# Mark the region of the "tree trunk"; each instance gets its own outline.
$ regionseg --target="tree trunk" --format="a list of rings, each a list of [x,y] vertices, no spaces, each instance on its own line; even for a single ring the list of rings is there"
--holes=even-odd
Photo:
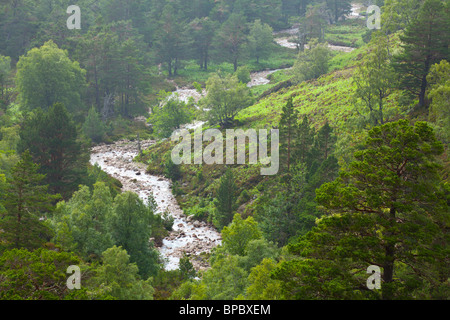
[[[393,286],[392,288],[394,270],[395,254],[395,244],[390,242],[389,242],[384,246],[385,250],[385,260],[383,264],[383,273],[382,280],[383,278],[382,291],[382,300],[393,300]],[[396,224],[396,210],[393,206],[390,209],[390,224]],[[387,239],[393,235],[389,232],[385,235]],[[391,225],[392,229],[395,225]]]
[[[383,266],[383,275],[382,280],[383,278],[382,291],[382,300],[392,300],[393,296],[393,289],[391,285],[393,281],[395,253],[394,245],[388,244],[385,248],[386,260]]]
[[[430,62],[431,58],[429,57],[427,57],[425,61],[425,67],[421,83],[421,86],[419,96],[419,106],[420,108],[426,106],[425,102],[427,85],[428,85],[427,80],[427,76],[429,72],[430,68]]]

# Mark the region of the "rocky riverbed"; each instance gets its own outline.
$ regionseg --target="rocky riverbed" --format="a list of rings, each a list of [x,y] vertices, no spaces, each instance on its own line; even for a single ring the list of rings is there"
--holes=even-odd
[[[174,219],[173,230],[163,241],[162,245],[158,249],[165,261],[165,270],[173,270],[178,268],[179,260],[185,253],[190,256],[195,269],[200,270],[208,268],[208,263],[202,258],[201,254],[207,252],[221,243],[220,233],[212,226],[203,222],[193,220],[183,213],[171,191],[171,182],[165,178],[146,174],[146,165],[132,161],[137,154],[137,143],[125,140],[108,145],[104,144],[92,147],[90,163],[97,163],[104,171],[123,183],[123,190],[135,192],[146,202],[151,195],[155,199],[158,213],[168,212]],[[142,141],[140,146],[144,149],[151,145],[155,141]]]

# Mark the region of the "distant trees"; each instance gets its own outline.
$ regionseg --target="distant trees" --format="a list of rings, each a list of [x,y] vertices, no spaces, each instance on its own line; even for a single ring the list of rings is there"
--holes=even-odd
[[[210,59],[212,46],[213,42],[218,26],[218,22],[213,20],[208,17],[204,17],[200,19],[198,18],[190,22],[190,28],[192,33],[193,41],[193,45],[195,52],[195,56],[199,63],[200,69],[208,70],[208,64]]]
[[[338,21],[344,16],[350,13],[351,5],[351,1],[349,0],[326,0],[326,5],[331,19],[330,20],[334,23]]]
[[[301,18],[300,23],[298,36],[296,40],[299,51],[304,51],[306,44],[313,39],[317,39],[321,43],[324,39],[324,31],[326,26],[328,22],[327,17],[328,19],[327,9],[325,3],[322,3],[307,5],[306,10],[304,17]]]
[[[11,70],[11,61],[10,57],[7,57],[0,55],[0,98],[1,100],[5,100],[6,96],[6,91]],[[0,103],[0,107],[2,106]]]
[[[215,43],[216,43],[217,55],[223,58],[232,63],[234,67],[234,71],[236,71],[238,67],[238,62],[243,52],[244,45],[247,41],[245,18],[240,14],[232,14],[225,23],[223,23],[216,36]]]
[[[102,116],[107,118],[112,113],[117,113],[125,117],[143,109],[143,96],[147,90],[145,65],[147,58],[144,49],[145,45],[141,36],[131,26],[129,22],[118,21],[104,26],[94,26],[85,34],[74,41],[74,54],[86,70],[89,84],[87,92],[87,100],[89,104],[96,106],[96,111],[101,111],[105,106],[111,109]]]
[[[261,58],[266,58],[269,56],[270,52],[273,47],[273,31],[271,27],[267,24],[260,21],[262,20],[255,20],[251,26],[250,24],[250,30],[248,40],[249,51],[252,56],[256,58],[257,64]]]
[[[162,18],[156,36],[155,46],[159,61],[163,62],[166,65],[169,77],[173,75],[177,75],[181,61],[189,56],[189,45],[191,38],[188,33],[189,31],[188,25],[184,21],[181,16],[177,13],[171,4],[167,4],[162,11]]]

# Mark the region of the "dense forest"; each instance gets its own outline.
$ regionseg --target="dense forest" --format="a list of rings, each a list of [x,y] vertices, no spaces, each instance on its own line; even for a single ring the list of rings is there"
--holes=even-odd
[[[343,0],[81,0],[76,3],[78,10],[67,10],[73,3],[67,0],[5,0],[0,3],[0,300],[447,300],[450,296],[450,194],[448,153],[450,138],[450,8],[447,0],[377,0],[364,2]],[[215,138],[214,156],[221,155],[228,130],[279,132],[279,143],[269,151],[279,150],[279,167],[276,175],[261,175],[262,163],[231,164],[199,162],[194,151],[186,163],[174,164],[173,153],[179,142],[172,134],[182,128],[190,136],[205,132],[199,151],[212,151],[206,132],[224,132]],[[369,284],[370,269],[379,270],[375,288]],[[80,270],[79,278],[70,278],[73,265]],[[374,16],[381,23],[379,28],[369,27]],[[372,4],[379,8],[379,18],[368,8]],[[250,142],[242,156],[251,159]]]

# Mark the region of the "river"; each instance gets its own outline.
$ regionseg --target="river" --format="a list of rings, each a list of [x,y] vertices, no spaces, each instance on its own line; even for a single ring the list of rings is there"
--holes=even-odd
[[[298,24],[288,29],[278,31],[273,33],[275,37],[275,42],[279,45],[288,48],[293,49],[297,49],[297,45],[291,41],[297,36],[298,32]],[[363,9],[363,5],[358,3],[351,3],[351,9],[350,13],[345,17],[348,19],[366,19],[358,13]],[[343,52],[351,52],[356,49],[351,47],[333,45],[329,44],[328,46],[331,50]],[[282,35],[282,37],[278,37],[276,36]]]
[[[146,174],[146,165],[132,161],[137,154],[137,143],[124,140],[108,145],[104,144],[92,147],[90,160],[91,164],[97,163],[101,169],[120,181],[123,185],[123,191],[131,191],[137,193],[142,200],[147,201],[149,196],[153,196],[157,205],[157,212],[162,213],[166,211],[174,218],[173,230],[163,241],[162,246],[157,248],[165,261],[165,270],[173,270],[178,268],[180,258],[184,252],[191,256],[191,260],[196,270],[206,269],[209,264],[199,255],[204,252],[208,252],[214,247],[221,243],[221,235],[214,227],[203,222],[192,220],[183,213],[171,191],[171,182],[163,177]],[[141,141],[141,146],[144,150],[156,141]]]

